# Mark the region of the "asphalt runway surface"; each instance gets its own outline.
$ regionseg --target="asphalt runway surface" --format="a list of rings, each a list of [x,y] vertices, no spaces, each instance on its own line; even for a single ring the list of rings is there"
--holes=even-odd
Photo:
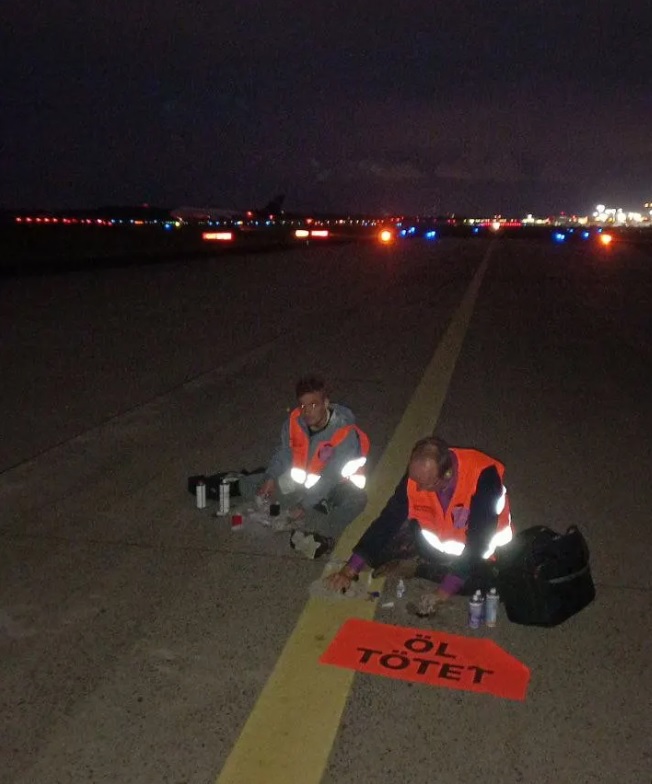
[[[388,247],[361,244],[300,248],[286,252],[2,280],[0,495],[0,782],[15,784],[69,782],[280,783],[399,782],[648,784],[652,782],[650,633],[649,626],[652,486],[649,477],[652,262],[633,246],[449,239],[434,243],[416,240]],[[414,580],[401,600],[388,580],[377,603],[309,597],[309,588],[325,567],[290,550],[286,536],[253,524],[236,533],[209,508],[199,511],[184,485],[189,474],[264,465],[276,441],[299,374],[320,371],[332,385],[332,399],[350,405],[372,440],[368,517],[379,509],[403,471],[412,436],[435,431],[455,445],[479,447],[504,461],[515,527],[579,525],[590,543],[596,602],[556,629],[511,625],[502,611],[497,628],[469,631],[462,597],[439,619],[415,620],[405,609],[425,586]],[[525,700],[353,672],[317,661],[342,623],[355,615],[436,637],[437,633],[492,640],[531,670]],[[344,555],[368,520],[360,518],[343,538],[337,553]]]

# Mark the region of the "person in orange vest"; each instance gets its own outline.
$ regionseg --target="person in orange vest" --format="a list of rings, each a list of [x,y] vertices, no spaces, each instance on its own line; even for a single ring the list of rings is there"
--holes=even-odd
[[[380,515],[372,522],[355,547],[347,563],[338,571],[324,579],[331,590],[346,590],[365,567],[372,567],[375,576],[422,577],[438,583],[437,589],[423,595],[412,609],[418,615],[425,616],[435,614],[440,605],[459,592],[469,593],[479,587],[486,588],[495,551],[512,539],[511,519],[506,489],[503,483],[504,467],[502,463],[478,450],[449,447],[443,439],[432,436],[417,441],[411,453],[407,470]]]
[[[367,500],[364,469],[370,446],[368,437],[355,423],[355,416],[348,407],[330,401],[325,382],[320,376],[311,375],[300,378],[295,387],[297,403],[282,426],[279,445],[263,473],[239,477],[238,490],[246,500],[257,496],[268,501],[279,500],[287,513],[275,530],[290,530],[290,545],[310,558],[317,558],[331,551],[338,536],[365,508]],[[323,515],[313,515],[311,510],[318,510]],[[304,530],[310,521],[313,530]]]

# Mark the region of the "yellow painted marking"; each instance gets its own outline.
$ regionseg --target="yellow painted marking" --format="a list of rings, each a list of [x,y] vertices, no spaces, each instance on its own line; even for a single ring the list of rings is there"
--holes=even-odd
[[[354,676],[355,671],[320,665],[318,660],[344,621],[352,617],[372,620],[377,604],[361,599],[334,600],[310,598],[305,607],[223,768],[215,784],[291,784],[319,784],[333,744]],[[438,419],[463,342],[492,250],[492,244],[485,255],[377,466],[369,485],[369,501],[364,513],[349,526],[338,542],[334,557],[347,558],[355,544],[369,524],[379,513],[404,471],[409,453],[415,441],[432,431]]]

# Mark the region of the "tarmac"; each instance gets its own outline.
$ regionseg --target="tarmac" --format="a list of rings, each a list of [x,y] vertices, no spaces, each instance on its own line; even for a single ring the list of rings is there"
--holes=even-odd
[[[650,784],[652,779],[649,605],[652,490],[649,469],[652,268],[647,254],[633,246],[449,239],[431,243],[414,240],[388,247],[355,244],[3,280],[0,286],[2,388],[0,460],[0,783],[12,784],[67,782],[333,784],[356,782]],[[366,581],[354,597],[329,597],[318,590],[326,563],[304,559],[289,548],[287,536],[251,522],[235,533],[212,505],[199,511],[186,488],[186,476],[265,464],[293,399],[294,380],[308,371],[322,372],[332,386],[332,399],[350,405],[371,439],[369,506],[341,539],[333,558],[342,560],[391,493],[416,437],[435,431],[454,445],[479,447],[504,461],[515,527],[578,525],[589,542],[597,600],[564,624],[550,629],[511,624],[501,609],[496,629],[469,630],[461,596],[436,619],[416,619],[405,608],[427,586],[412,580],[400,599],[392,582]],[[522,699],[480,692],[454,678],[407,680],[319,662],[350,621],[358,629],[406,629],[414,638],[449,642],[449,653],[480,640],[494,643],[529,672]]]

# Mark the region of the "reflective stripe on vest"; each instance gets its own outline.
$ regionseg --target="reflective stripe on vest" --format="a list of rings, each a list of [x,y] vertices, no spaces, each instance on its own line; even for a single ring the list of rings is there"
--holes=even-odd
[[[310,439],[299,423],[300,409],[296,408],[291,412],[289,425],[290,435],[290,445],[293,465],[289,475],[297,484],[304,485],[306,489],[313,487],[319,480],[324,467],[330,458],[330,454],[324,457],[319,456],[326,446],[333,450],[349,436],[350,432],[355,431],[358,435],[361,455],[348,461],[341,469],[342,478],[351,482],[362,490],[367,482],[362,469],[366,463],[370,445],[367,435],[355,425],[347,425],[338,429],[328,441],[320,444],[308,461]]]
[[[443,553],[455,556],[461,555],[465,549],[466,535],[466,522],[470,508],[471,500],[476,490],[478,479],[483,470],[491,466],[496,468],[502,481],[505,466],[480,451],[452,448],[457,460],[457,483],[445,514],[435,492],[427,491],[419,491],[415,482],[408,478],[408,499],[409,517],[419,523],[423,537],[428,544]],[[508,543],[512,539],[511,518],[506,488],[503,484],[501,495],[496,502],[497,529],[483,555],[485,559],[490,558],[497,548]],[[461,521],[456,526],[456,518]]]

